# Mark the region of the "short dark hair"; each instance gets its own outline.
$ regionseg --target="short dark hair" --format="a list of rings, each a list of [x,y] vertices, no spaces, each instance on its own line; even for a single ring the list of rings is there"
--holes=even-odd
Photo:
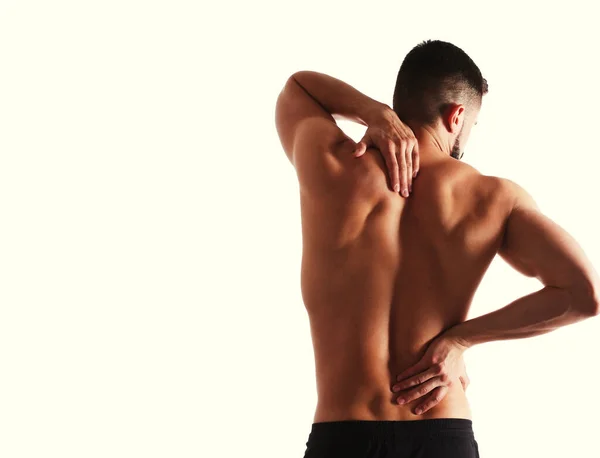
[[[393,98],[393,109],[403,122],[413,121],[425,124],[433,124],[450,103],[461,103],[467,105],[480,107],[483,95],[488,92],[488,83],[475,63],[462,49],[450,43],[437,40],[426,40],[416,46],[408,53],[403,62],[398,73]]]

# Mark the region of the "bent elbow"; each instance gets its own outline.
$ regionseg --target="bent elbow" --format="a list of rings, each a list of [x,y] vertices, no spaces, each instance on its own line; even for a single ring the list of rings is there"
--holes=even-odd
[[[592,316],[596,316],[600,314],[600,277],[592,267],[592,273],[590,281],[590,307],[592,314]]]
[[[594,287],[594,291],[592,299],[592,308],[593,316],[596,316],[600,314],[600,285],[596,285],[598,286]]]
[[[573,307],[577,309],[587,316],[596,316],[600,314],[600,282],[593,281],[595,282],[588,281],[571,288],[570,292],[573,302]]]

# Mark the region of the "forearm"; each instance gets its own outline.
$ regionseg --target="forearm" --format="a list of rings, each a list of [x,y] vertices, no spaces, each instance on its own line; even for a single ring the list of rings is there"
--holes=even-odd
[[[467,348],[477,344],[499,340],[517,339],[531,337],[547,333],[564,326],[581,321],[593,315],[581,312],[586,308],[577,305],[573,295],[564,289],[547,286],[541,290],[523,297],[498,310],[458,324],[444,332],[444,336],[454,338]]]
[[[353,121],[367,126],[383,112],[392,109],[387,105],[379,102],[367,96],[346,83],[335,78],[322,73],[311,71],[299,71],[292,75],[296,82],[318,103],[328,112],[336,117]]]

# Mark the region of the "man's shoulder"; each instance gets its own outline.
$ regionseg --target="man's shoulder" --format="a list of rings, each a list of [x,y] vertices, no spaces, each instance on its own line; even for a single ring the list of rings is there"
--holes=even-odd
[[[458,161],[454,161],[448,165],[453,168],[455,172],[456,180],[451,180],[453,191],[465,190],[465,193],[459,192],[455,195],[470,199],[475,199],[475,205],[483,205],[487,207],[492,207],[497,211],[504,213],[510,211],[518,200],[523,189],[512,180],[498,176],[485,174],[481,172],[474,166]]]
[[[492,175],[479,174],[481,175],[480,181],[492,191],[502,197],[510,199],[517,199],[527,192],[522,187],[514,181],[508,178]]]
[[[487,175],[482,173],[475,167],[469,164],[454,159],[450,159],[440,163],[433,175],[437,181],[453,188],[457,188],[471,191],[471,195],[476,194],[504,194],[509,191],[505,181],[509,181],[497,176]]]
[[[476,178],[483,195],[487,196],[489,200],[496,207],[498,211],[503,213],[507,217],[511,214],[514,209],[521,205],[530,206],[537,206],[527,191],[513,180],[503,177],[492,175],[479,174]]]

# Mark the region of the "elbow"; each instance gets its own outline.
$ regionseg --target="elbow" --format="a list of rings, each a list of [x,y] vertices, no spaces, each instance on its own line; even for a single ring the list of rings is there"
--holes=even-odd
[[[591,278],[589,283],[590,285],[589,289],[590,291],[590,308],[592,312],[592,316],[596,316],[600,314],[600,277],[593,268]]]
[[[296,86],[300,85],[298,78],[299,77],[305,73],[307,73],[304,71],[298,71],[289,76],[289,77],[287,81],[287,84],[292,84]]]
[[[592,306],[593,316],[595,316],[600,315],[600,285],[596,285],[594,288],[594,292],[592,300]]]
[[[587,316],[595,316],[600,315],[600,281],[587,281],[577,286],[570,288],[570,292],[573,302],[573,307],[577,309]]]

